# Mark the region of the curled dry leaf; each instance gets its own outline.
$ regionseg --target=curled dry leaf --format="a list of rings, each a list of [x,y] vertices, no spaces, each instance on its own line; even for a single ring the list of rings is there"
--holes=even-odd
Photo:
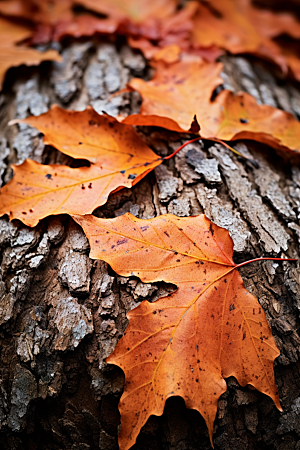
[[[121,425],[119,444],[121,450],[126,450],[133,445],[140,430],[151,414],[161,415],[167,398],[175,395],[183,397],[187,407],[198,410],[205,419],[211,440],[219,396],[226,391],[225,377],[234,376],[242,386],[249,384],[272,398],[277,408],[281,410],[273,370],[273,361],[279,355],[263,310],[255,298],[247,291],[232,259],[233,244],[227,230],[216,226],[203,215],[195,217],[181,218],[171,215],[167,215],[148,220],[141,220],[128,213],[115,219],[98,219],[93,216],[75,217],[76,222],[82,226],[90,242],[92,258],[105,260],[121,276],[136,275],[145,283],[162,281],[177,284],[178,290],[172,294],[153,303],[145,301],[128,314],[129,324],[121,340],[107,362],[117,365],[125,372],[125,389],[120,401]]]
[[[2,88],[2,84],[6,73],[9,68],[18,66],[24,64],[29,66],[32,65],[37,65],[44,61],[62,61],[60,56],[55,50],[50,50],[43,53],[36,50],[35,49],[22,46],[15,45],[29,36],[31,32],[29,28],[15,24],[5,19],[0,18],[0,89]]]
[[[215,138],[223,140],[250,139],[262,142],[274,148],[300,153],[300,122],[291,114],[267,105],[258,105],[255,99],[247,93],[234,94],[230,91],[224,90],[211,102],[211,96],[216,87],[222,83],[220,76],[223,64],[201,62],[201,63],[181,61],[168,66],[159,62],[156,65],[157,70],[152,80],[148,82],[140,79],[132,79],[128,85],[139,92],[143,98],[141,109],[141,114],[129,116],[122,122],[134,125],[151,125],[164,127],[176,131],[176,124],[183,130],[189,130],[195,114],[201,129],[201,136],[206,139]]]
[[[74,158],[86,159],[93,163],[90,167],[83,167],[76,169],[61,165],[44,165],[28,160],[19,166],[13,166],[15,173],[14,178],[0,190],[0,215],[9,214],[10,219],[17,218],[27,225],[34,226],[43,218],[49,215],[65,213],[72,214],[84,214],[91,213],[95,208],[104,204],[107,200],[109,194],[123,187],[131,187],[163,161],[143,142],[130,125],[121,124],[113,118],[105,115],[100,116],[91,107],[82,112],[64,110],[57,106],[53,106],[46,114],[17,121],[34,126],[44,133],[44,142],[55,147],[64,153]]]

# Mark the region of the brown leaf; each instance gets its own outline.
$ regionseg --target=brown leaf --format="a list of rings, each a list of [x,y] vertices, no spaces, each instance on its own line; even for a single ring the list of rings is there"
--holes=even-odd
[[[234,376],[242,386],[249,384],[272,398],[277,408],[281,410],[273,370],[273,361],[279,355],[263,310],[255,298],[247,291],[232,259],[233,245],[227,231],[214,225],[203,215],[195,217],[181,218],[171,215],[167,215],[148,220],[141,220],[129,214],[111,220],[99,219],[92,216],[74,217],[84,230],[90,242],[92,258],[105,260],[121,276],[136,275],[145,283],[162,281],[177,284],[178,290],[172,294],[153,303],[144,302],[128,314],[129,324],[124,335],[107,362],[117,365],[125,372],[125,389],[120,401],[121,427],[119,438],[119,450],[126,450],[133,445],[140,430],[151,414],[161,415],[167,398],[176,395],[183,397],[188,408],[197,409],[206,420],[211,440],[219,396],[226,391],[225,377]]]
[[[90,167],[82,167],[78,169],[57,165],[44,165],[28,160],[19,166],[13,166],[15,173],[14,178],[0,190],[0,215],[9,214],[10,219],[17,218],[29,226],[34,226],[43,218],[49,215],[65,213],[72,214],[85,214],[89,213],[106,202],[109,194],[123,187],[131,187],[163,161],[143,142],[130,125],[121,124],[115,119],[107,115],[100,116],[91,107],[82,112],[64,110],[57,106],[53,106],[48,112],[40,116],[34,116],[16,122],[31,124],[45,134],[44,142],[55,147],[64,153],[75,158],[86,159],[93,163]]]
[[[195,63],[180,61],[180,62],[167,66],[162,63],[156,65],[157,69],[153,79],[149,82],[139,79],[130,80],[129,86],[139,92],[143,98],[140,115],[129,116],[123,122],[138,125],[158,125],[161,116],[161,126],[176,131],[176,124],[183,130],[188,131],[195,115],[201,129],[201,136],[206,139],[215,138],[225,140],[250,139],[262,142],[274,148],[300,153],[300,123],[291,114],[267,105],[258,105],[256,101],[251,95],[244,93],[234,94],[230,91],[224,90],[211,102],[211,96],[214,90],[221,82],[219,75],[223,64]]]
[[[5,19],[0,18],[0,90],[1,90],[3,81],[6,73],[9,68],[18,66],[24,64],[29,66],[32,65],[38,65],[43,61],[61,61],[60,55],[54,50],[50,50],[43,53],[36,50],[35,49],[22,46],[15,45],[29,36],[31,32],[29,28],[15,24]]]

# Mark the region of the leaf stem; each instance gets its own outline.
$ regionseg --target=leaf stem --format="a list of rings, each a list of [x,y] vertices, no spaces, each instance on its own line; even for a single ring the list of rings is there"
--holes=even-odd
[[[256,258],[239,264],[235,266],[235,269],[243,266],[253,262],[265,260],[283,261],[298,261],[298,259],[296,258],[278,258],[266,257],[262,257],[260,258]]]
[[[196,141],[203,139],[200,135],[199,137],[193,139],[186,142],[176,150],[170,155],[169,155],[160,159],[165,160],[171,159],[174,156],[183,148],[187,145]]]
[[[223,141],[223,140],[216,138],[211,137],[206,140],[210,140],[221,144],[222,145],[223,145],[237,155],[245,159],[251,163],[255,168],[259,168],[259,164],[258,161],[252,159],[246,156],[235,149]]]
[[[258,162],[254,160],[249,158],[243,154],[239,152],[232,147],[230,146],[222,140],[217,138],[209,138],[204,140],[210,140],[219,143],[223,145],[234,153],[252,163],[254,167],[258,168],[259,166]],[[161,160],[166,160],[170,159],[174,156],[183,148],[187,145],[194,142],[205,138],[200,136],[198,137],[193,139],[186,142],[176,150],[170,155],[161,158]]]

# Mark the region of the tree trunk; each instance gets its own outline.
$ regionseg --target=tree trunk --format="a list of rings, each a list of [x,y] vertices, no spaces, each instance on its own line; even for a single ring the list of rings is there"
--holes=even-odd
[[[144,300],[153,301],[176,288],[165,283],[143,284],[136,277],[125,278],[116,275],[105,262],[89,259],[89,244],[81,229],[68,216],[48,217],[32,230],[17,221],[9,222],[6,217],[0,219],[1,266],[0,299],[0,441],[2,450],[95,450],[116,450],[119,425],[118,403],[123,387],[124,378],[121,369],[104,363],[127,326],[126,313]],[[259,162],[259,168],[237,156],[221,145],[205,141],[188,145],[171,160],[164,163],[132,189],[125,189],[112,195],[107,203],[94,213],[100,217],[115,217],[128,211],[143,219],[169,212],[183,217],[204,213],[215,223],[229,230],[234,242],[234,258],[236,263],[260,256],[297,257],[299,248],[300,166],[263,145],[252,142],[238,143],[234,147]],[[95,41],[86,43],[73,43],[63,50],[64,62],[51,65],[47,62],[38,69],[13,69],[9,71],[0,100],[0,170],[3,183],[12,177],[11,164],[30,158],[39,162],[78,165],[82,164],[43,144],[41,133],[26,125],[7,126],[9,120],[43,113],[55,102],[68,109],[82,110],[90,103],[99,113],[103,110],[112,115],[138,112],[141,98],[135,93],[110,97],[133,76],[150,78],[150,72],[142,56],[133,53],[125,44]],[[213,442],[216,450],[255,449],[300,450],[300,376],[299,351],[300,309],[299,276],[295,263],[277,263],[267,261],[252,264],[240,270],[247,289],[258,298],[265,312],[281,354],[274,364],[283,413],[279,412],[268,397],[248,387],[241,388],[233,377],[227,380],[228,390],[220,399]],[[204,420],[197,411],[187,410],[181,397],[168,399],[162,417],[152,416],[141,431],[133,450],[209,450],[210,445]],[[228,57],[223,60],[225,87],[250,92],[259,101],[287,110],[300,117],[300,85],[277,81],[267,67],[241,57]],[[168,155],[189,137],[159,129],[148,128],[140,131],[148,144],[160,155]]]

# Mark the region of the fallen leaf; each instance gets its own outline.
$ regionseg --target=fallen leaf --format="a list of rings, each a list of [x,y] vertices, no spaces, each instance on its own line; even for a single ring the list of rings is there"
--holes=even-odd
[[[205,108],[209,104],[214,89],[223,83],[220,73],[223,66],[221,63],[213,63],[209,64],[202,61],[180,61],[171,65],[167,65],[159,61],[155,65],[156,71],[152,80],[148,82],[137,78],[133,79],[129,82],[129,86],[140,93],[143,98],[141,109],[142,121],[144,115],[153,115],[165,117],[172,120],[179,125],[181,131],[183,130],[188,131],[195,115],[196,115],[201,127],[202,115],[206,113]],[[130,115],[123,123],[132,123],[132,119]],[[143,123],[134,123],[141,125]],[[176,131],[173,126],[172,130]]]
[[[247,291],[232,259],[233,245],[227,230],[218,227],[209,221],[204,215],[185,218],[167,215],[148,220],[141,220],[128,213],[112,220],[94,218],[94,216],[74,217],[77,223],[81,225],[90,242],[91,250],[90,257],[106,261],[121,276],[136,275],[145,283],[163,281],[176,284],[178,289],[169,296],[152,303],[145,301],[127,315],[130,323],[112,355],[107,358],[108,363],[118,365],[125,373],[125,389],[120,401],[121,429],[119,436],[119,448],[125,450],[133,445],[141,428],[152,414],[161,416],[167,398],[174,395],[183,397],[187,407],[198,410],[205,419],[211,440],[218,399],[226,390],[225,377],[234,376],[242,386],[249,384],[272,398],[278,409],[281,409],[273,371],[273,361],[279,354],[262,308],[254,297]]]
[[[96,2],[93,0],[77,0],[76,2],[89,9],[98,13],[105,14],[112,18],[128,19],[134,23],[142,23],[149,19],[158,18],[161,20],[169,16],[175,11],[177,4],[177,0],[121,0],[123,1],[115,0],[101,0],[101,2]]]
[[[224,53],[224,51],[215,46],[193,48],[191,40],[191,35],[193,27],[192,19],[197,11],[198,6],[198,2],[190,1],[185,4],[183,8],[163,20],[159,25],[156,37],[150,37],[147,39],[143,29],[134,36],[128,36],[128,41],[130,46],[143,52],[144,56],[149,59],[157,60],[161,59],[169,63],[174,62],[179,58],[176,58],[176,53],[184,52],[202,57],[206,60],[212,62]],[[167,52],[171,52],[171,57]]]
[[[27,160],[20,166],[13,166],[15,173],[14,178],[0,190],[0,216],[7,213],[11,220],[17,218],[27,225],[34,226],[43,218],[52,214],[85,214],[89,213],[106,202],[109,194],[123,187],[132,187],[164,160],[154,153],[135,132],[130,125],[121,124],[115,119],[107,115],[100,116],[91,107],[82,112],[68,111],[54,105],[48,112],[40,116],[35,116],[15,122],[31,124],[45,134],[44,142],[55,147],[64,153],[74,158],[85,159],[93,163],[90,167],[83,167],[76,169],[61,165],[42,165],[33,161]]]
[[[116,32],[119,24],[117,20],[108,18],[106,19],[102,19],[86,14],[81,14],[83,15],[76,16],[72,19],[58,22],[53,31],[53,35],[52,37],[53,41],[59,41],[67,36],[71,36],[77,38],[85,36],[93,36],[98,33],[101,34],[112,34]]]
[[[117,172],[112,168],[100,167],[92,164],[90,167],[72,168],[62,165],[43,165],[31,160],[27,160],[19,166],[12,165],[15,174],[13,179],[0,189],[0,216],[8,213],[10,220],[18,219],[28,226],[36,226],[40,220],[50,215],[65,214],[86,214],[91,213],[98,207],[106,203],[109,194],[123,187],[131,187],[162,162],[152,151],[152,160],[147,160],[144,156],[139,159],[144,162],[137,166],[121,170],[122,165]]]
[[[7,0],[0,2],[0,13],[6,16],[14,18],[26,19],[35,23],[54,24],[61,20],[71,19],[72,15],[72,8],[73,0],[45,0],[41,1],[37,0]]]
[[[219,75],[222,69],[222,63],[193,63],[181,61],[168,66],[160,62],[156,64],[157,70],[152,80],[147,82],[140,79],[132,79],[128,85],[139,92],[143,98],[141,109],[141,114],[128,117],[122,122],[135,125],[159,126],[159,120],[162,127],[177,131],[176,124],[183,130],[188,131],[195,115],[201,129],[201,136],[206,139],[215,138],[227,141],[242,139],[256,140],[277,149],[288,150],[298,153],[300,152],[300,123],[293,115],[268,105],[258,105],[255,99],[247,93],[234,94],[230,91],[224,90],[211,102],[211,97],[216,87],[222,83]]]
[[[1,90],[3,81],[6,73],[9,68],[18,66],[24,64],[29,66],[34,65],[38,65],[43,61],[61,61],[60,55],[54,50],[49,50],[45,52],[40,52],[32,48],[15,45],[19,42],[22,41],[30,35],[31,31],[29,28],[15,24],[5,19],[0,18],[0,90]]]
[[[199,2],[198,7],[198,11],[193,20],[194,24],[192,34],[192,41],[194,46],[208,46],[215,45],[221,48],[225,49],[234,54],[241,53],[247,53],[276,63],[286,74],[288,65],[292,71],[293,70],[289,60],[281,49],[271,38],[279,36],[282,34],[287,34],[297,39],[300,37],[300,23],[292,14],[286,13],[275,13],[266,9],[256,8],[250,0],[239,0],[232,2],[232,0],[224,0],[221,2],[217,0],[211,0],[208,2]],[[299,56],[299,51],[300,45],[295,54],[295,58]],[[298,80],[297,73],[293,74]]]
[[[258,105],[255,99],[249,94],[242,92],[236,95],[230,91],[224,90],[219,95],[214,103],[212,103],[211,116],[200,122],[203,132],[203,136],[213,136],[223,140],[249,139],[264,143],[274,148],[286,151],[290,150],[296,153],[300,153],[300,122],[291,114],[268,105]]]
[[[35,25],[35,28],[31,30],[31,35],[29,41],[32,44],[46,43],[51,41],[57,41],[62,39],[67,36],[79,37],[86,36],[91,36],[97,33],[113,34],[120,23],[115,19],[104,19],[88,14],[74,15],[73,8],[76,2],[72,0],[46,0],[42,1],[34,0],[8,0],[6,1],[0,1],[0,13],[12,18],[17,18],[26,19]]]
[[[147,146],[130,125],[121,124],[114,118],[106,114],[100,115],[90,106],[85,111],[71,111],[63,109],[57,105],[53,105],[47,112],[39,116],[31,116],[25,119],[18,119],[10,122],[10,124],[20,123],[24,123],[34,127],[44,134],[43,142],[56,148],[65,154],[74,158],[87,160],[102,167],[106,167],[112,169],[113,171],[126,169],[157,158],[157,155]]]

